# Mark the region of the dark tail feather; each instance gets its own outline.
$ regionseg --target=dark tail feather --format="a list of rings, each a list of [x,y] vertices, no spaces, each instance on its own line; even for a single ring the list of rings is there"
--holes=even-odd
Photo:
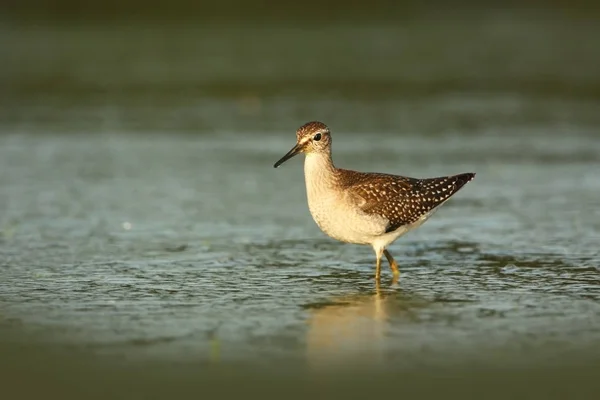
[[[459,174],[452,177],[456,179],[455,183],[456,189],[457,192],[460,188],[461,188],[467,183],[474,179],[475,175],[475,173],[462,173],[464,174]]]

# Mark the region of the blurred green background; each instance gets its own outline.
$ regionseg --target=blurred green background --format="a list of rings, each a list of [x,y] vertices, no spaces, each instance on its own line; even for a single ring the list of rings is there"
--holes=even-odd
[[[595,2],[466,2],[419,1],[327,2],[246,2],[242,1],[149,3],[145,2],[51,2],[47,1],[2,2],[2,67],[0,75],[2,90],[0,120],[5,128],[37,130],[36,122],[61,131],[141,130],[145,131],[288,130],[310,119],[322,119],[339,129],[414,130],[432,134],[455,126],[468,131],[486,126],[488,117],[506,125],[506,119],[534,119],[542,112],[536,100],[562,108],[556,120],[598,123],[594,108],[600,92],[600,56],[597,48],[599,8]],[[517,99],[524,104],[514,109],[507,105],[489,115],[487,109],[466,117],[459,109],[452,118],[437,113],[439,125],[429,118],[422,118],[414,104],[456,96],[472,96],[483,104]],[[351,111],[352,104],[365,108]]]

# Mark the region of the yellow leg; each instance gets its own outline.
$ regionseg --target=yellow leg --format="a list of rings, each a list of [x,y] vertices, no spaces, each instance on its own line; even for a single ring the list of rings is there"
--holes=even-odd
[[[375,279],[378,283],[380,281],[381,265],[381,258],[379,257],[377,257],[376,266],[376,270]]]
[[[375,278],[378,283],[380,281],[381,269],[381,258],[383,253],[383,249],[375,249],[376,257],[376,271]]]
[[[384,250],[383,253],[386,257],[388,261],[393,274],[394,278],[398,277],[400,273],[398,267],[398,265],[388,250]]]

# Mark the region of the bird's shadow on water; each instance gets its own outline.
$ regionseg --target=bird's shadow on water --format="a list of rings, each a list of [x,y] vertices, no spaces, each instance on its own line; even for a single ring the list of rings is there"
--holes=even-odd
[[[352,272],[344,273],[336,272],[331,274],[339,279],[345,293],[327,296],[321,300],[313,301],[300,305],[307,315],[306,354],[308,363],[313,368],[326,370],[332,368],[336,369],[359,365],[373,367],[381,366],[389,355],[386,349],[392,345],[393,340],[391,334],[395,322],[403,326],[420,323],[421,311],[430,307],[436,302],[402,289],[394,278],[384,278],[378,285],[371,274]],[[316,283],[320,283],[317,278]]]
[[[375,319],[382,322],[391,314],[397,315],[401,314],[410,318],[416,310],[427,307],[445,300],[432,296],[423,295],[414,291],[402,284],[401,277],[394,277],[388,274],[383,276],[380,281],[375,280],[372,268],[366,268],[361,271],[336,269],[326,274],[321,274],[310,279],[310,283],[315,287],[319,295],[317,299],[301,304],[300,307],[312,314],[328,314],[345,315],[349,317],[354,314]]]

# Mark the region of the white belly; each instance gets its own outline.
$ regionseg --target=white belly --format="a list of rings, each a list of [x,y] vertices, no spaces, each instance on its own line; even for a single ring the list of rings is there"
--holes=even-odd
[[[339,197],[334,194],[313,193],[308,195],[308,202],[310,211],[313,218],[322,231],[331,237],[338,240],[349,243],[364,244],[371,244],[376,237],[382,234],[385,230],[385,222],[379,218],[367,215],[340,202]]]

